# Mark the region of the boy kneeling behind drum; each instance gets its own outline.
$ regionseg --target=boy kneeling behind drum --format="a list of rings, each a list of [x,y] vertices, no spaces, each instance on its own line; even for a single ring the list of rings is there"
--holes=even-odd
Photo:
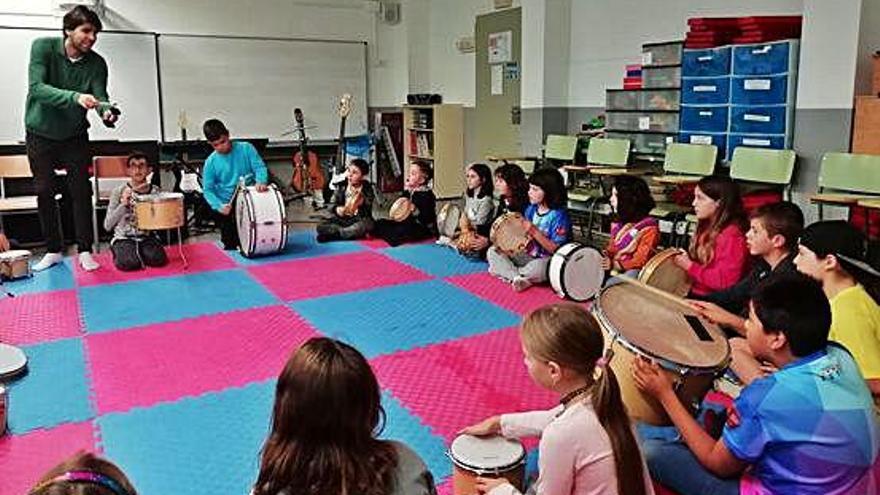
[[[112,192],[103,226],[108,231],[113,230],[114,235],[111,241],[111,248],[114,264],[120,271],[132,271],[141,269],[146,266],[159,267],[166,265],[168,261],[164,248],[154,234],[137,229],[134,206],[136,194],[153,194],[161,192],[159,187],[146,181],[151,169],[145,154],[135,151],[128,156],[127,163],[128,183],[119,186]]]

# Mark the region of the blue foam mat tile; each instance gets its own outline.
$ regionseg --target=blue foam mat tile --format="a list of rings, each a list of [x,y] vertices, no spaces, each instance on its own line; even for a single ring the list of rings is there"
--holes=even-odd
[[[355,241],[344,241],[324,243],[317,243],[315,230],[301,230],[289,234],[287,246],[283,252],[265,256],[250,258],[243,257],[238,251],[224,251],[238,263],[245,266],[259,265],[283,261],[338,254],[343,254],[367,250],[364,246]]]
[[[520,321],[519,316],[441,280],[432,280],[294,302],[289,305],[310,322],[313,326],[326,335],[344,340],[355,346],[369,358],[384,354],[446,341],[515,325]]]
[[[41,272],[34,272],[31,277],[8,281],[3,281],[3,288],[8,291],[16,295],[52,291],[73,289],[75,286],[75,281],[70,259],[70,257],[63,262]],[[36,263],[37,260],[32,259],[31,264]]]
[[[241,387],[158,405],[150,408],[136,408],[124,413],[115,413],[97,418],[104,454],[122,467],[131,479],[141,495],[163,495],[248,494],[257,476],[260,450],[270,428],[275,380],[269,380]]]
[[[445,453],[447,448],[442,438],[436,435],[414,415],[397,401],[388,391],[382,393],[382,403],[386,413],[386,425],[381,437],[387,439],[400,441],[408,446],[418,454],[425,463],[437,482],[451,475],[451,464]]]
[[[439,278],[483,272],[488,271],[488,264],[481,260],[475,260],[461,255],[451,248],[432,244],[419,244],[415,245],[406,245],[383,249],[382,253],[399,261],[410,265],[422,271]]]
[[[86,332],[94,333],[135,326],[158,323],[211,314],[270,305],[278,302],[274,296],[242,269],[233,269],[176,276],[81,288],[79,292]]]
[[[66,423],[83,421],[95,417],[95,411],[89,399],[90,395],[82,338],[71,338],[29,346],[22,348],[28,358],[28,369],[26,375],[8,384],[9,390],[9,430],[16,435],[40,428],[47,428]]]

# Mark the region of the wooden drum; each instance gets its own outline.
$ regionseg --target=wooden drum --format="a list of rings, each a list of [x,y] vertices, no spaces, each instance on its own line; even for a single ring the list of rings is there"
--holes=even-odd
[[[401,197],[396,200],[389,209],[389,218],[394,221],[399,222],[403,222],[411,215],[415,208],[415,206],[409,198]]]
[[[136,195],[134,204],[136,228],[140,230],[166,230],[184,226],[184,198],[183,193],[163,192],[158,194]]]
[[[528,246],[530,239],[523,224],[523,217],[520,213],[514,212],[507,212],[495,220],[491,226],[490,235],[490,241],[498,250],[507,255],[511,256],[524,253]]]
[[[642,269],[639,275],[638,280],[648,285],[652,286],[680,297],[686,297],[690,290],[692,284],[689,276],[687,272],[674,263],[674,258],[683,251],[676,248],[669,248],[663,250],[648,261]]]
[[[684,304],[678,304],[639,286],[628,284],[621,284],[605,288],[596,299],[592,309],[593,313],[607,335],[606,347],[610,347],[613,353],[610,364],[618,380],[624,402],[631,418],[655,425],[669,425],[670,421],[661,404],[651,397],[643,395],[637,388],[633,376],[633,360],[643,356],[654,360],[670,375],[674,377],[676,394],[685,406],[695,412],[714,381],[728,366],[730,359],[730,349],[726,336],[720,327],[706,320]]]

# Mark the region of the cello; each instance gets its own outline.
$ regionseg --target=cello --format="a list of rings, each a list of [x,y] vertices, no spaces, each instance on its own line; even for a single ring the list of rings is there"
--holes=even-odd
[[[295,108],[294,113],[297,128],[300,134],[300,149],[295,154],[293,158],[293,165],[294,171],[290,185],[296,192],[303,193],[310,195],[315,191],[320,191],[324,189],[325,185],[325,176],[316,154],[307,149],[307,137],[305,132],[304,119],[301,109]]]

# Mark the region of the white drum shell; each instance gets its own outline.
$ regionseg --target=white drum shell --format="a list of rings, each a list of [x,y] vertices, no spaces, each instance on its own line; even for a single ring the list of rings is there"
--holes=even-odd
[[[605,273],[601,265],[602,259],[601,253],[595,249],[573,242],[559,247],[552,256],[548,265],[548,276],[551,286],[560,297],[567,298],[579,302],[586,301],[596,296],[600,290],[603,282]]]
[[[286,210],[282,195],[272,186],[264,193],[257,192],[255,187],[249,186],[240,190],[236,199],[236,210],[237,226],[240,243],[240,252],[246,257],[258,256],[276,253],[285,249],[287,241],[287,233]]]

